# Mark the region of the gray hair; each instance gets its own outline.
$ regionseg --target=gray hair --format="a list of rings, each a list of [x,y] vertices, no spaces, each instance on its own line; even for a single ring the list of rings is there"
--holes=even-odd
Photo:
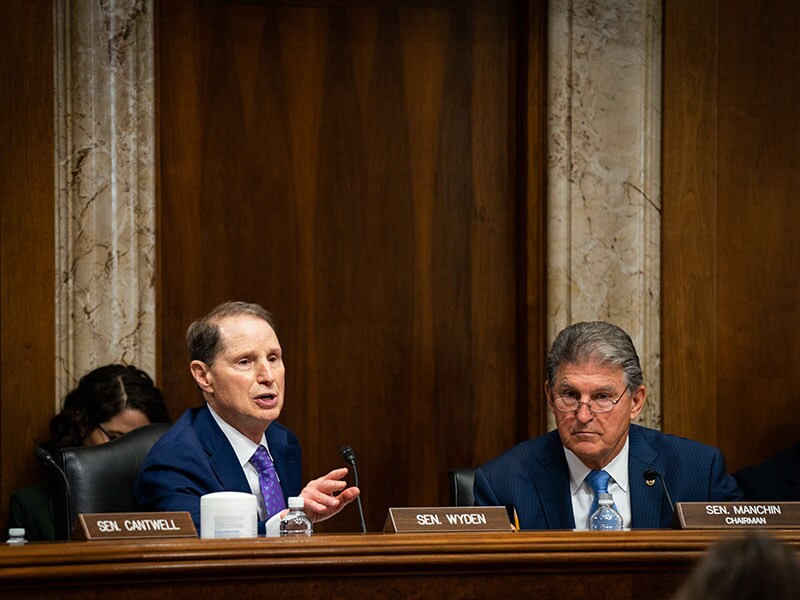
[[[638,355],[630,336],[618,326],[602,321],[578,322],[562,330],[556,337],[548,354],[546,367],[548,384],[552,390],[555,386],[557,373],[561,364],[581,364],[593,362],[622,368],[628,392],[633,395],[643,382],[643,377]]]
[[[193,322],[189,327],[186,334],[187,347],[191,361],[198,360],[203,362],[210,367],[221,351],[219,323],[223,318],[245,315],[256,317],[265,321],[276,331],[273,317],[271,313],[258,304],[238,301],[229,301],[217,306],[205,316]]]

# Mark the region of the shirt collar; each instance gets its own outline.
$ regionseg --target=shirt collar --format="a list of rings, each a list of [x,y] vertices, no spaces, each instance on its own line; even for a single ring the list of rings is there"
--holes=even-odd
[[[244,467],[253,455],[258,445],[220,417],[211,406],[207,404],[209,410],[212,416],[230,443],[234,451],[241,466]],[[260,445],[264,446],[269,454],[269,450],[264,433],[262,433]]]
[[[618,454],[603,470],[609,473],[614,482],[626,493],[628,492],[629,480],[628,466],[629,446],[629,439],[626,435],[626,440],[622,449]],[[572,496],[579,490],[586,477],[592,469],[588,467],[581,461],[579,457],[564,446],[564,450],[570,474],[570,489]]]

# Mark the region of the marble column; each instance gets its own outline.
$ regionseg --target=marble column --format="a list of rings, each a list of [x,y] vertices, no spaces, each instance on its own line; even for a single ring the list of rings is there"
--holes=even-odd
[[[155,377],[155,206],[153,32],[152,0],[54,0],[55,21],[56,147],[56,232],[57,264],[56,329],[57,335],[56,396],[59,400],[83,374],[97,366],[113,362],[133,363]]]
[[[661,0],[554,0],[549,4],[548,195],[548,342],[569,323],[585,320],[607,320],[620,326],[631,335],[639,354],[650,396],[639,421],[651,427],[660,428],[660,139],[661,51],[662,15]]]

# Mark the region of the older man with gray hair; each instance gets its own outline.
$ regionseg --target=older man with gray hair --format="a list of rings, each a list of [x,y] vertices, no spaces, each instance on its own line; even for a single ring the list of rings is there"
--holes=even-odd
[[[348,468],[339,468],[311,481],[301,489],[301,449],[295,434],[277,421],[284,404],[285,372],[282,348],[276,334],[272,315],[258,304],[230,301],[220,305],[191,325],[186,333],[190,359],[189,370],[204,399],[202,406],[186,411],[153,447],[144,461],[133,490],[136,504],[141,510],[188,511],[199,528],[201,496],[212,492],[231,491],[253,494],[257,499],[259,532],[264,533],[277,524],[284,513],[289,496],[302,496],[307,516],[314,522],[334,516],[360,494],[357,487],[348,487],[344,479]]]
[[[717,449],[630,423],[643,409],[646,395],[639,359],[631,338],[620,328],[607,322],[582,322],[571,325],[558,334],[548,355],[545,392],[549,406],[555,417],[557,430],[520,444],[477,470],[474,487],[475,505],[504,505],[517,513],[521,529],[586,529],[600,493],[611,493],[626,528],[669,528],[673,520],[673,507],[656,478],[661,476],[674,501],[741,501],[741,493],[732,477],[727,474],[724,458]]]

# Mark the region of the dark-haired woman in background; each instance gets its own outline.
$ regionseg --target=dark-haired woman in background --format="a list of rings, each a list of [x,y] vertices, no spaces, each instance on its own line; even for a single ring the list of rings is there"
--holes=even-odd
[[[139,427],[153,423],[170,423],[170,418],[161,392],[147,373],[132,366],[113,364],[95,369],[81,378],[77,387],[65,396],[62,410],[50,420],[50,439],[40,445],[51,453],[62,448],[103,444]],[[52,498],[48,483],[44,481],[12,493],[9,517],[9,527],[25,527],[27,540],[55,540]]]

